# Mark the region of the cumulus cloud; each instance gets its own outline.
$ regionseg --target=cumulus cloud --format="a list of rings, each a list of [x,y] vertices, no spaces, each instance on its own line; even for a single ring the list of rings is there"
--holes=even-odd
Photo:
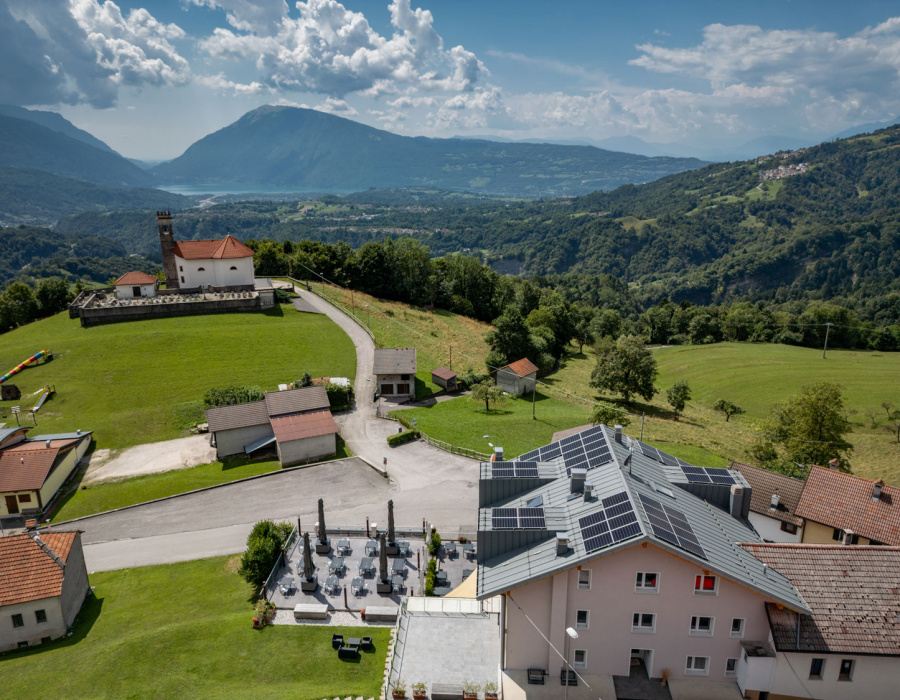
[[[233,29],[218,28],[199,44],[213,58],[255,59],[262,81],[281,89],[316,92],[338,97],[357,92],[372,97],[397,92],[400,86],[442,91],[469,91],[488,76],[487,68],[475,55],[461,46],[445,49],[443,41],[434,28],[431,11],[411,8],[410,0],[393,0],[389,6],[393,34],[387,38],[373,29],[364,14],[349,10],[336,0],[311,0],[295,3],[300,17],[281,16],[278,24],[253,20],[248,7],[257,9],[262,2],[223,0],[198,0],[203,4],[227,7]]]
[[[344,117],[354,116],[358,114],[357,110],[345,101],[337,98],[329,97],[322,103],[313,107],[316,110]]]
[[[252,95],[259,94],[263,92],[271,92],[271,89],[256,81],[246,84],[240,83],[227,79],[223,73],[219,73],[214,75],[199,75],[194,79],[197,83],[221,92],[231,92],[242,95]]]
[[[22,104],[86,103],[99,108],[111,107],[116,103],[119,88],[124,85],[139,87],[144,85],[183,84],[190,79],[190,66],[171,43],[185,37],[177,25],[159,23],[146,9],[136,9],[123,16],[118,6],[109,0],[101,3],[96,0],[0,0],[0,101]]]
[[[288,14],[288,3],[284,0],[189,0],[190,3],[197,6],[223,10],[226,14],[226,19],[230,25],[241,31],[273,33]]]

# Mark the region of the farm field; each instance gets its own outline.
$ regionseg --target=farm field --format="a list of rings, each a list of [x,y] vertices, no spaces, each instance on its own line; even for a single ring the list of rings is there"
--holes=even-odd
[[[242,456],[190,468],[131,478],[116,482],[100,484],[83,489],[75,488],[62,498],[60,506],[53,512],[51,520],[56,523],[170,496],[280,470],[280,462],[276,459],[251,461]],[[337,436],[337,452],[333,460],[351,456],[341,436]]]
[[[259,631],[251,628],[253,588],[237,575],[238,557],[219,557],[188,562],[92,574],[89,579],[95,594],[87,599],[70,637],[0,657],[4,699],[99,698],[243,698],[319,700],[324,697],[378,697],[390,635],[390,628],[368,628],[365,634],[373,636],[374,650],[353,661],[339,660],[331,644],[332,633],[357,633],[360,629],[314,626],[269,626]]]
[[[267,312],[156,319],[83,328],[65,312],[4,334],[0,349],[0,364],[4,373],[44,348],[55,355],[50,363],[30,366],[8,381],[20,387],[22,399],[0,403],[0,422],[16,425],[9,409],[12,404],[22,405],[21,424],[31,424],[31,415],[25,415],[42,387],[55,384],[56,394],[37,412],[37,427],[32,433],[70,432],[76,429],[93,430],[97,448],[119,448],[180,437],[194,424],[203,421],[202,397],[209,388],[251,383],[269,391],[298,378],[307,370],[312,376],[355,376],[355,350],[348,336],[325,316],[299,313],[290,305],[281,305]]]
[[[638,399],[631,409],[646,412],[645,438],[677,456],[675,443],[705,448],[728,459],[750,460],[747,450],[754,440],[756,422],[767,417],[772,405],[795,393],[804,385],[818,380],[843,384],[846,408],[850,411],[854,430],[847,439],[856,446],[850,460],[855,474],[869,478],[883,478],[889,483],[900,484],[900,445],[884,425],[887,416],[880,403],[888,400],[900,407],[900,385],[896,380],[900,367],[900,353],[888,353],[830,350],[825,361],[820,350],[773,344],[723,343],[703,346],[677,346],[654,349],[660,371],[656,386],[661,390],[650,403]],[[618,397],[598,395],[589,385],[590,375],[596,361],[592,352],[566,357],[560,371],[543,381],[574,394],[615,402]],[[680,378],[689,382],[693,398],[680,421],[673,421],[664,391]],[[728,421],[711,407],[719,398],[730,400],[745,409],[746,413]],[[635,434],[640,421],[639,415],[625,432]],[[874,413],[875,429],[868,414]]]
[[[362,293],[345,290],[328,285],[313,283],[313,288],[350,309],[354,309],[357,317],[369,326],[376,338],[376,347],[383,348],[416,346],[417,352],[417,398],[422,398],[442,389],[431,383],[431,370],[440,366],[449,367],[451,344],[453,348],[453,369],[461,375],[471,368],[478,372],[485,371],[484,361],[489,351],[483,336],[492,326],[470,318],[441,309],[429,311],[398,302],[382,300]]]

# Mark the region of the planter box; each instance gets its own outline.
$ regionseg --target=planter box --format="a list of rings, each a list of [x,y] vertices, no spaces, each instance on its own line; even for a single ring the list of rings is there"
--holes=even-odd
[[[309,581],[306,581],[301,578],[301,582],[300,587],[302,592],[315,592],[318,587],[317,577],[314,573],[312,577]]]
[[[330,544],[331,543],[327,542],[323,544],[317,543],[315,545],[315,552],[318,554],[328,554],[331,550]]]

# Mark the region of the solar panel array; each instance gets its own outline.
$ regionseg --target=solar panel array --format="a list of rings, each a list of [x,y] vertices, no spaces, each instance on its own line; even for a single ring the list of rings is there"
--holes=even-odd
[[[521,508],[493,508],[491,517],[492,519],[492,529],[515,529],[519,528],[538,529],[542,529],[546,528],[544,509],[541,507],[525,507]]]
[[[656,536],[697,556],[706,559],[705,553],[694,533],[686,517],[680,510],[673,508],[643,494],[640,494],[640,499],[653,531]]]
[[[623,491],[612,496],[602,499],[602,509],[578,519],[584,545],[587,552],[591,552],[601,549],[642,534],[641,528],[637,521],[637,517],[627,493]]]
[[[538,478],[538,463],[535,461],[510,461],[506,462],[492,462],[492,478],[511,478],[515,477],[522,478],[527,477]]]
[[[688,465],[683,465],[682,469],[687,479],[690,483],[712,483],[716,484],[729,485],[738,483],[727,469],[715,468],[705,468]]]
[[[638,440],[632,439],[632,442],[637,444],[643,454],[657,461],[662,464],[669,466],[674,466],[689,467],[693,465],[666,453]]]
[[[520,456],[518,461],[527,461],[532,460],[547,461],[555,458],[562,457],[566,468],[567,476],[571,476],[571,472],[573,468],[593,469],[612,461],[612,454],[602,427],[598,426]]]

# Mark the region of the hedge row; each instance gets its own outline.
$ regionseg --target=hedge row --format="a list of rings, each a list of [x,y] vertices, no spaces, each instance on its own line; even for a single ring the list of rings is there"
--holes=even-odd
[[[418,437],[418,431],[414,430],[408,430],[403,432],[390,435],[387,438],[387,442],[389,446],[394,446],[406,443],[415,439]]]

